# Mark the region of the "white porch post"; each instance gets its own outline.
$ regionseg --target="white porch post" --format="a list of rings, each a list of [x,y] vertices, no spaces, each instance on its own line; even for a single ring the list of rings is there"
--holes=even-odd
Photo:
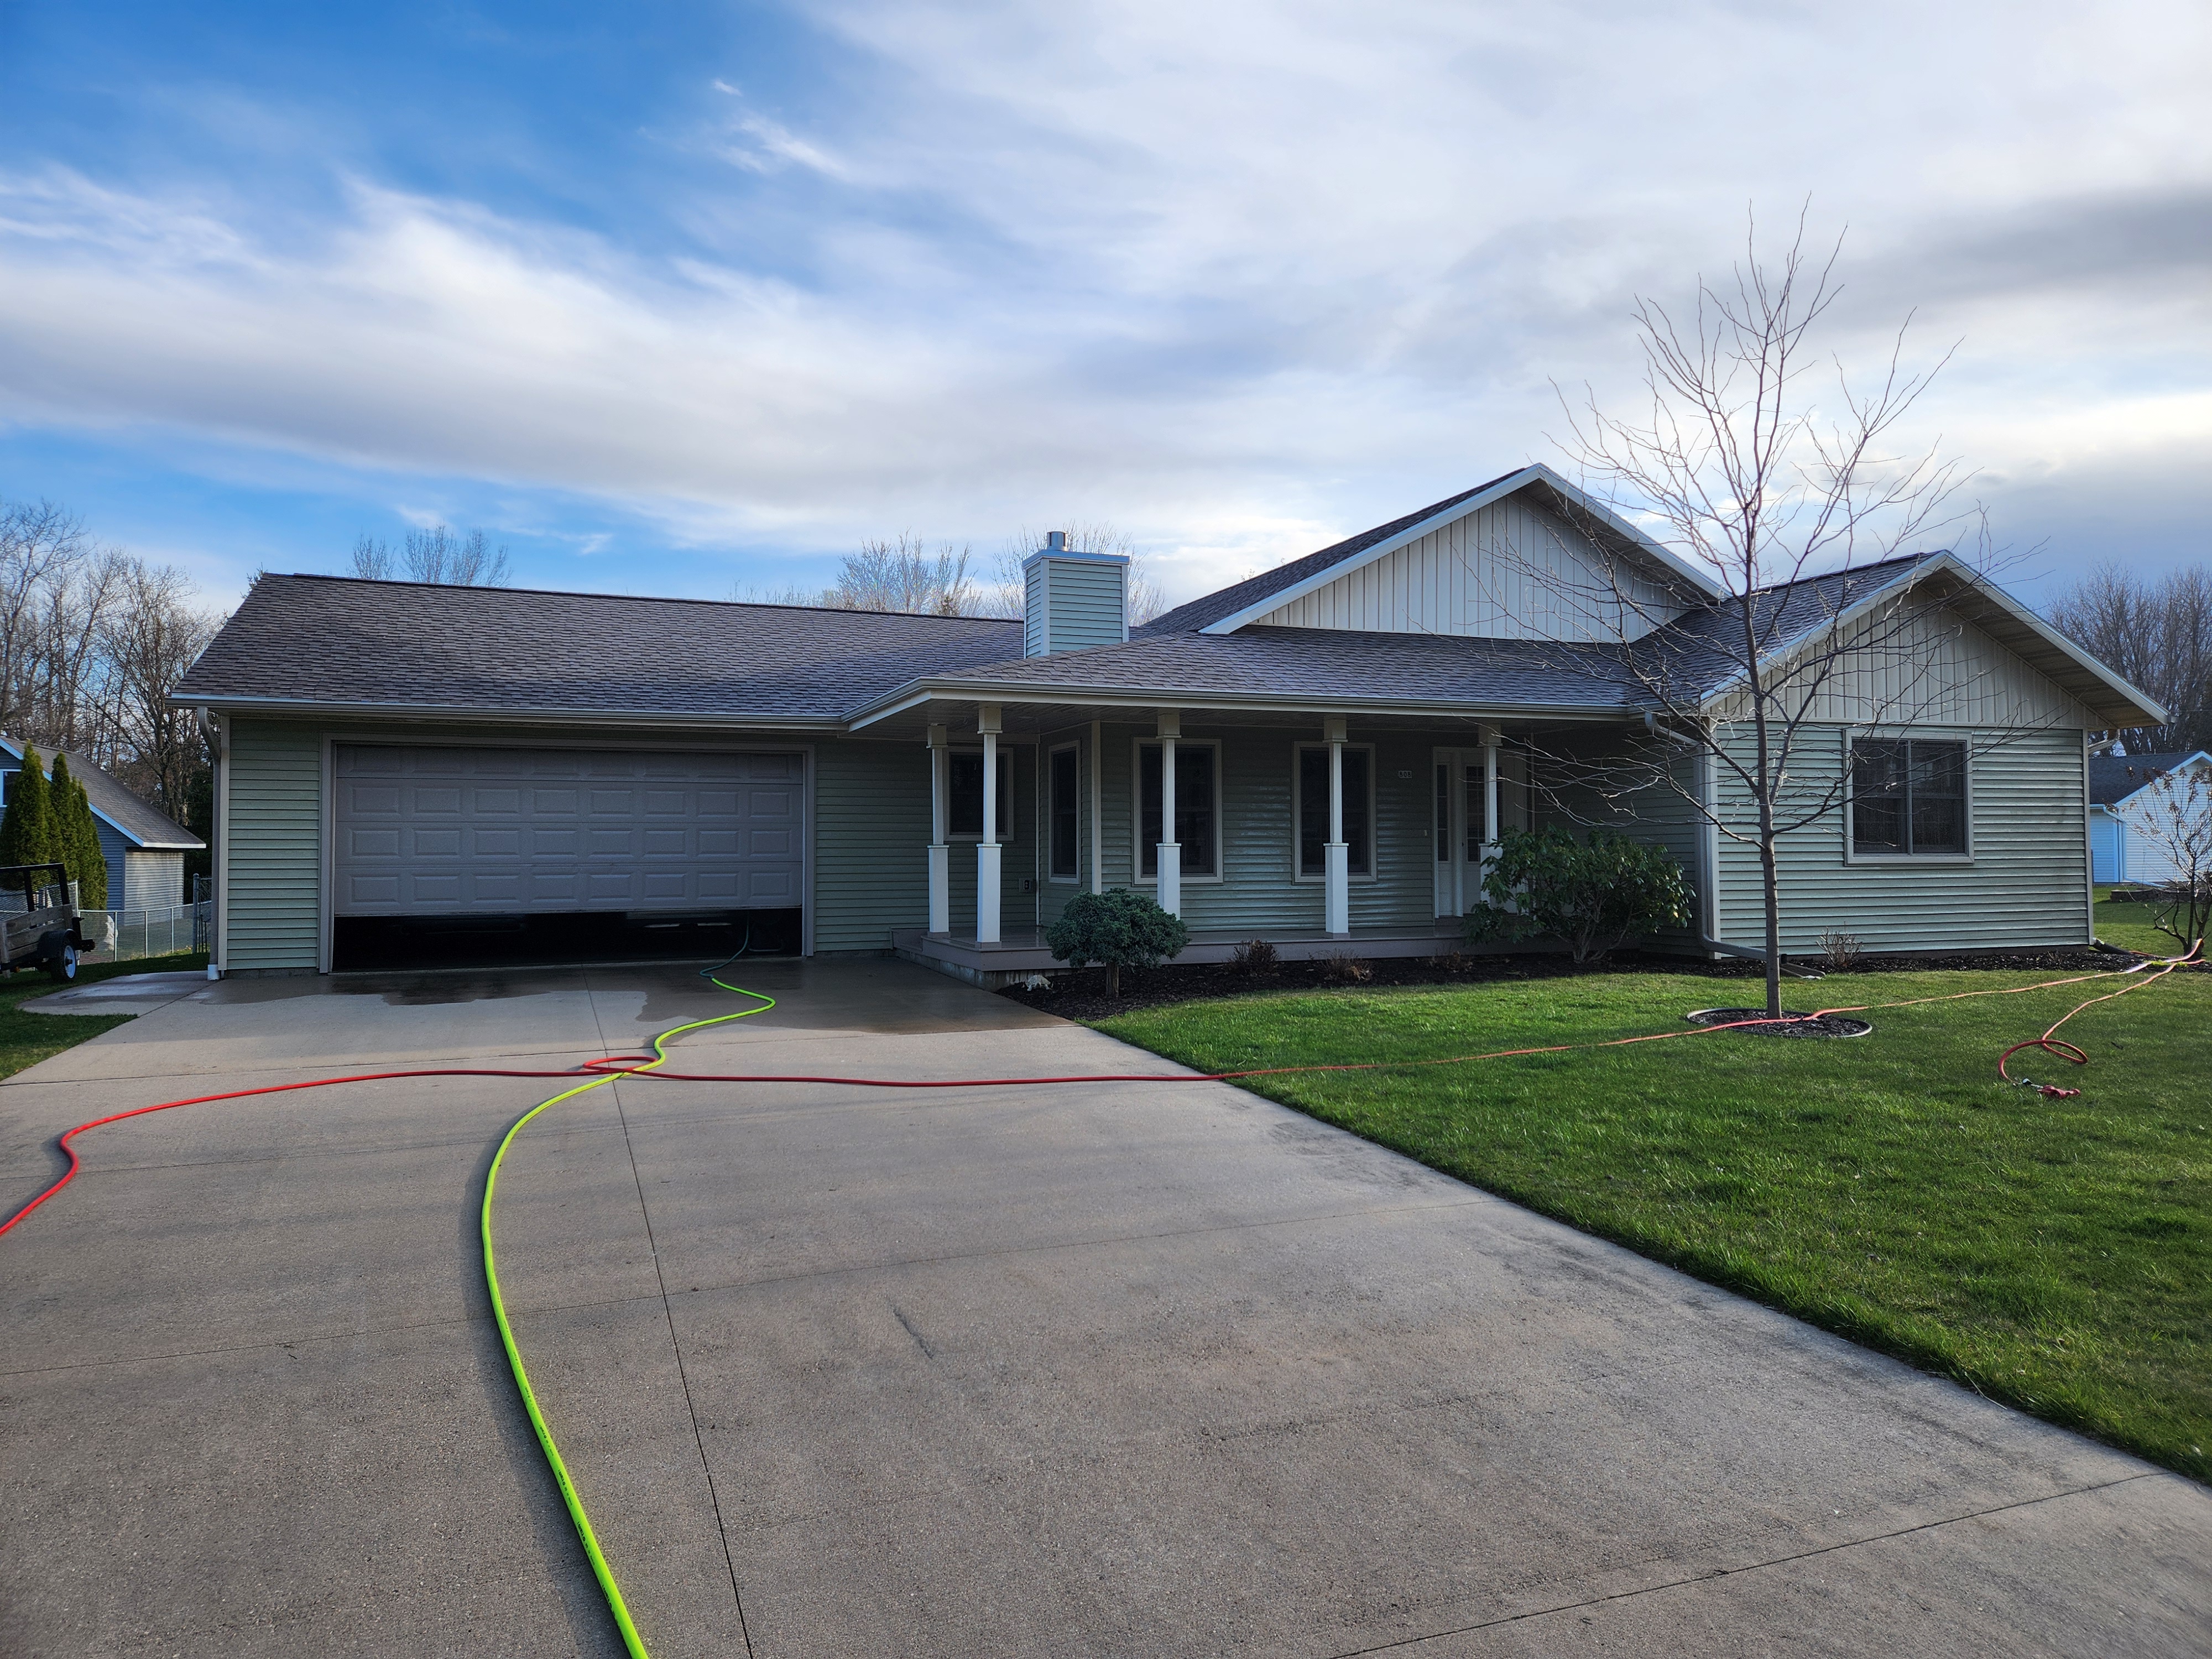
[[[1349,937],[1348,874],[1348,847],[1343,833],[1343,754],[1346,734],[1346,717],[1326,717],[1323,733],[1329,750],[1328,838],[1324,846],[1325,930],[1332,938]]]
[[[948,761],[946,726],[931,724],[927,728],[932,785],[932,837],[927,851],[928,902],[928,933],[943,937],[950,933],[948,817]]]
[[[1159,905],[1171,915],[1181,915],[1180,845],[1176,837],[1176,742],[1180,734],[1180,711],[1162,709],[1158,714],[1158,732],[1161,742],[1161,771],[1162,839],[1156,848],[1158,872],[1157,899]]]
[[[1489,866],[1496,856],[1501,831],[1499,799],[1499,728],[1486,725],[1480,728],[1484,769],[1484,820],[1480,868],[1475,875],[1478,884],[1486,877]]]
[[[1000,706],[986,704],[979,708],[978,728],[982,747],[982,830],[977,850],[976,933],[978,945],[997,944],[1000,939],[1002,848],[997,840],[996,806],[997,799],[998,738],[1000,730]]]
[[[1095,720],[1091,725],[1089,766],[1090,793],[1090,891],[1095,895],[1103,893],[1103,795],[1102,750],[1103,722]]]

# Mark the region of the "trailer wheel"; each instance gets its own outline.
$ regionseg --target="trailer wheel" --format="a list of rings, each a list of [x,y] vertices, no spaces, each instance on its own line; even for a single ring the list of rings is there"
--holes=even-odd
[[[67,934],[56,933],[42,941],[45,968],[50,976],[58,981],[69,982],[76,979],[77,969],[77,954],[76,945]]]

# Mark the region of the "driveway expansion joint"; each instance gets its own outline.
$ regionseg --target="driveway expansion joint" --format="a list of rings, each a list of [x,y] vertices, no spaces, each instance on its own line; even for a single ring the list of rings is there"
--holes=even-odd
[[[2181,1480],[2163,1469],[2146,1469],[2111,1480],[1990,1506],[1735,1566],[1713,1566],[1668,1581],[1514,1613],[1332,1654],[1328,1659],[1367,1659],[1367,1656],[1402,1651],[1452,1638],[1756,1572],[2010,1512],[2014,1512],[2161,1477]]]

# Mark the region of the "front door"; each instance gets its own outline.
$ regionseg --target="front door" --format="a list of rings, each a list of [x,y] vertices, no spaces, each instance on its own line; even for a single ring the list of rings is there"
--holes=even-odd
[[[1493,842],[1504,827],[1528,827],[1527,756],[1507,747],[1498,749],[1497,823],[1488,820],[1492,809],[1486,776],[1486,751],[1479,747],[1433,750],[1431,770],[1432,849],[1436,914],[1440,916],[1462,916],[1479,904],[1486,842]]]

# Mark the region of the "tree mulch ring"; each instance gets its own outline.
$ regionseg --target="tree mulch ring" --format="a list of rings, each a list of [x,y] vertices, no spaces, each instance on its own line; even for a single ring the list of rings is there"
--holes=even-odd
[[[1780,1021],[1770,1021],[1764,1007],[1725,1007],[1697,1011],[1685,1016],[1690,1023],[1702,1026],[1734,1026],[1743,1034],[1790,1038],[1841,1038],[1867,1036],[1874,1029],[1869,1022],[1842,1015],[1823,1014],[1816,1016],[1800,1011],[1784,1011]]]

